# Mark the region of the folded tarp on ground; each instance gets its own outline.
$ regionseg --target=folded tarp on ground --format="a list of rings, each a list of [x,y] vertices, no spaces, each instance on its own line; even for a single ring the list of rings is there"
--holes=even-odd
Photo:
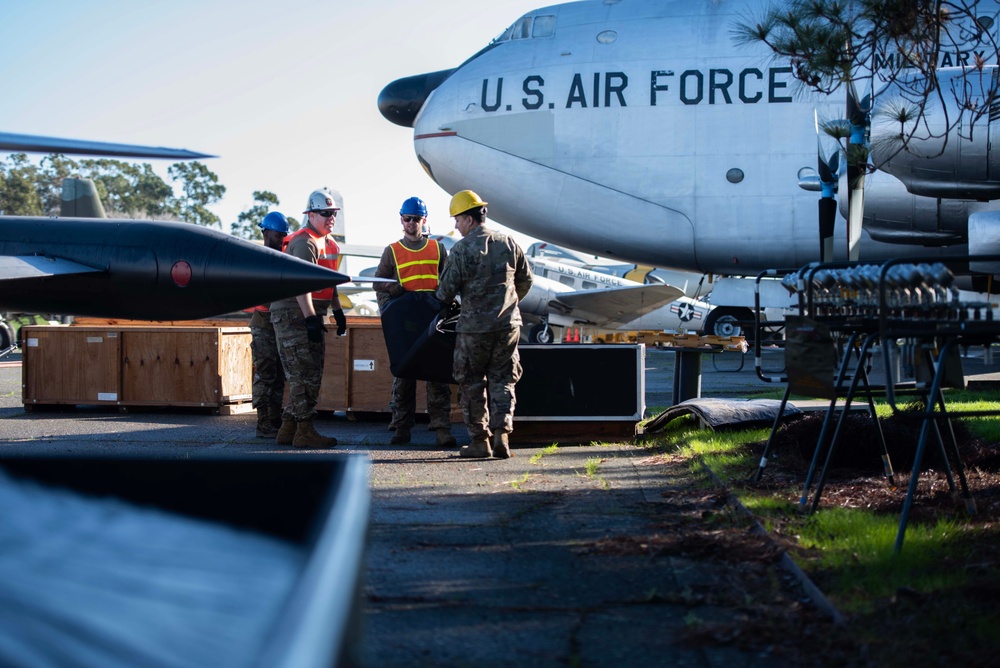
[[[700,419],[703,424],[714,430],[759,425],[772,425],[779,411],[781,403],[779,400],[766,399],[744,400],[709,398],[694,398],[682,402],[667,409],[644,426],[644,433],[649,434],[658,432],[666,428],[667,424],[676,418],[687,415],[693,415]],[[802,412],[790,403],[785,406],[783,419],[797,417]]]
[[[439,318],[444,306],[429,292],[407,292],[386,305],[381,311],[382,328],[390,361],[390,370],[395,377],[454,384],[453,369],[453,359],[456,336],[455,327],[458,311],[456,307],[443,318]]]

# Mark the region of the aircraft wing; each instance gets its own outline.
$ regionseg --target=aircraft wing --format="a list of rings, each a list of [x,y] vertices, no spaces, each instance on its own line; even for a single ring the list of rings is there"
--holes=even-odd
[[[351,295],[360,293],[373,291],[375,283],[397,283],[397,280],[388,278],[381,278],[361,275],[363,276],[351,276],[349,282],[337,286],[338,294],[345,295]]]
[[[33,152],[87,155],[100,155],[145,158],[162,158],[180,160],[187,160],[217,157],[211,155],[183,149],[100,142],[8,133],[0,132],[0,151],[9,152]]]
[[[552,309],[594,325],[612,328],[623,325],[676,300],[684,294],[680,289],[667,285],[640,285],[561,293],[549,303]]]
[[[97,269],[71,261],[58,258],[39,256],[0,256],[0,281],[30,278],[41,278],[70,275],[98,273],[104,270]]]
[[[341,255],[376,258],[380,258],[386,246],[381,246],[354,244],[343,243],[345,244],[338,244]]]

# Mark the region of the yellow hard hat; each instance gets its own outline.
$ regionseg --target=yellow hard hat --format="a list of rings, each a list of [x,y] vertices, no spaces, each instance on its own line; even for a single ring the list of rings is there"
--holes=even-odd
[[[463,213],[471,209],[478,207],[486,206],[488,203],[481,200],[478,194],[470,190],[464,190],[455,194],[451,200],[449,210],[449,215],[453,217]]]

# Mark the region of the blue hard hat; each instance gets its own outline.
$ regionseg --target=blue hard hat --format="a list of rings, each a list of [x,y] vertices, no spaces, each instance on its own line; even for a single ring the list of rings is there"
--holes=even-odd
[[[279,212],[274,211],[267,214],[260,223],[260,227],[265,230],[271,230],[286,234],[288,231],[288,221],[285,215]]]
[[[423,200],[417,197],[411,197],[404,201],[401,207],[400,215],[418,215],[422,217],[427,217],[427,208]]]

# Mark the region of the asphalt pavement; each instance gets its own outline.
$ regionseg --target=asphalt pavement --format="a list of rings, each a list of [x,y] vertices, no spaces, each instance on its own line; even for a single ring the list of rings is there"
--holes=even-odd
[[[680,641],[696,620],[741,620],[747,613],[742,604],[721,604],[698,592],[711,587],[716,562],[675,556],[654,558],[648,550],[606,550],[654,532],[668,516],[683,511],[670,501],[693,482],[665,466],[663,459],[634,444],[549,447],[552,441],[517,448],[510,460],[465,460],[453,449],[436,448],[433,434],[418,424],[412,445],[391,446],[386,422],[359,422],[337,414],[318,419],[317,430],[341,440],[336,452],[363,455],[369,458],[372,501],[367,559],[362,664],[368,666],[660,666],[781,666],[780,654],[768,649],[740,650],[725,642],[694,645]],[[203,457],[331,456],[326,454],[294,451],[254,437],[255,415],[218,416],[202,410],[76,408],[26,412],[21,402],[21,369],[16,355],[0,360],[0,457],[24,452],[192,458]],[[758,380],[751,355],[742,360],[727,353],[703,361],[702,395],[736,397],[777,388]],[[646,358],[646,406],[654,412],[669,405],[672,387],[673,353],[650,349]],[[774,582],[781,582],[777,596],[796,601],[804,596],[777,563],[768,564]],[[780,352],[767,353],[764,366],[780,373]],[[470,440],[461,425],[454,425],[460,445]],[[979,372],[996,372],[979,357],[974,363]]]

